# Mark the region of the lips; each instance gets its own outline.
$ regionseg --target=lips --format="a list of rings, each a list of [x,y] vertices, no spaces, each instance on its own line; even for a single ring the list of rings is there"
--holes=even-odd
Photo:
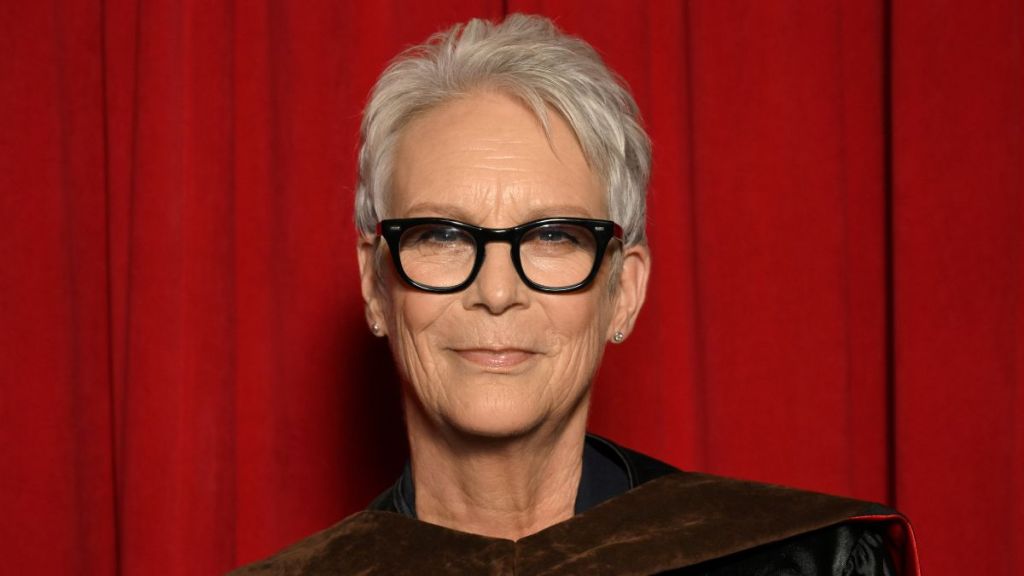
[[[533,352],[526,350],[512,348],[498,349],[473,348],[469,349],[457,349],[455,351],[460,357],[469,362],[487,368],[509,368],[517,366],[527,361],[537,354]]]

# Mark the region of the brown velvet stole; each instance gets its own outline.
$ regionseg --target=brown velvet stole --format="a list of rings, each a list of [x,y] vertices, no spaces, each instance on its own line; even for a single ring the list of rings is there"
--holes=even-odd
[[[862,501],[695,473],[678,473],[660,477],[569,519],[517,541],[486,537],[445,528],[388,512],[365,511],[356,514],[268,559],[240,569],[233,574],[315,575],[340,574],[651,574],[696,564],[842,522],[865,511],[871,505]]]

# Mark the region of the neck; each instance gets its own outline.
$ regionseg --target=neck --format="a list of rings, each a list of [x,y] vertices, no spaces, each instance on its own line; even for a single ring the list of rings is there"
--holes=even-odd
[[[465,532],[516,540],[572,517],[581,474],[587,409],[586,400],[566,422],[550,426],[541,425],[535,430],[512,437],[483,437],[470,435],[430,422],[415,403],[407,398],[405,402],[414,485],[416,514],[420,520]]]

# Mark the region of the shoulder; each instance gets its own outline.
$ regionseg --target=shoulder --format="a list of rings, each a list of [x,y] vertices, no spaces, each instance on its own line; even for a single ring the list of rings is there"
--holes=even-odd
[[[916,558],[909,526],[899,512],[875,503],[774,485],[704,474],[684,472],[641,453],[625,448],[605,439],[595,438],[615,451],[633,468],[641,487],[612,506],[612,517],[636,513],[645,523],[657,525],[659,534],[644,544],[645,551],[667,550],[663,559],[654,564],[661,570],[674,570],[680,574],[723,575],[738,574],[779,575],[828,574],[845,576],[912,573],[916,570]],[[632,510],[622,511],[623,504]]]
[[[515,565],[516,542],[466,533],[419,521],[397,513],[372,511],[360,512],[319,533],[304,539],[272,557],[240,568],[230,574],[234,576],[332,576],[352,574],[472,574],[489,573],[494,569]]]
[[[769,543],[683,568],[667,571],[678,576],[816,576],[820,575],[841,576],[875,576],[885,574],[900,574],[894,567],[894,560],[886,546],[883,531],[879,526],[852,521],[846,522],[790,537],[777,542]]]
[[[361,525],[365,524],[365,514],[361,512],[348,517],[334,525],[297,542],[268,558],[239,568],[228,574],[232,576],[241,576],[303,574],[319,574],[316,570],[310,571],[311,567],[321,564],[338,548],[339,540],[343,542],[350,540],[352,532],[361,532]]]
[[[603,566],[628,566],[644,574],[687,569],[679,574],[727,575],[732,574],[791,575],[830,574],[843,575],[865,573],[845,570],[861,558],[880,574],[886,572],[888,557],[881,539],[885,531],[882,508],[872,503],[767,484],[694,473],[679,472],[664,475],[580,515],[521,541],[522,547],[539,552],[554,549],[568,558],[557,562],[583,574]],[[541,555],[550,560],[550,551]]]

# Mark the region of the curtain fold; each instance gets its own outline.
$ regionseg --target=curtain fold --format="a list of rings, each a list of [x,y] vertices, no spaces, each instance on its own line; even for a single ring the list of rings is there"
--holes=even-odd
[[[398,389],[386,344],[368,334],[359,293],[351,212],[359,115],[372,83],[391,56],[455,22],[519,11],[543,14],[592,43],[632,87],[655,144],[649,230],[654,269],[647,305],[629,342],[609,348],[595,386],[592,429],[682,467],[893,503],[914,521],[928,574],[1014,574],[1024,547],[1024,422],[1021,267],[1023,47],[1020,3],[858,2],[451,0],[437,6],[393,0],[376,3],[85,0],[62,3],[7,3],[0,23],[0,260],[0,549],[12,574],[214,574],[262,557],[363,507],[392,481],[406,457]]]
[[[893,230],[895,341],[894,406],[898,504],[914,514],[922,541],[934,543],[936,567],[954,573],[1019,573],[1023,549],[1024,426],[1022,318],[1022,202],[1024,55],[1022,9],[1019,2],[1005,1],[978,5],[956,4],[940,7],[927,2],[894,3],[892,18]],[[944,551],[962,549],[984,551],[967,558]]]

